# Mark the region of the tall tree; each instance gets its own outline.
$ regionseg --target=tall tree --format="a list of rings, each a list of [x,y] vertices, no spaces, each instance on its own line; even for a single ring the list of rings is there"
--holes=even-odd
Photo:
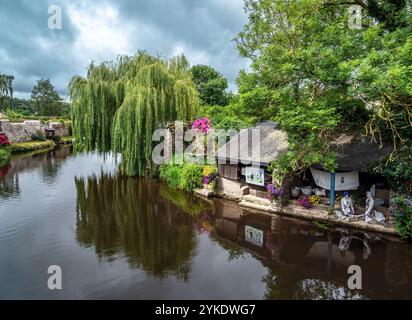
[[[104,152],[111,150],[122,155],[121,167],[123,172],[129,175],[143,175],[151,171],[152,165],[151,157],[152,147],[152,134],[159,126],[178,119],[183,121],[192,119],[198,106],[198,94],[189,71],[189,63],[183,55],[168,60],[164,60],[141,52],[132,57],[124,56],[120,57],[116,63],[105,62],[98,66],[90,65],[87,78],[73,77],[68,88],[72,103],[72,116],[73,134],[77,141],[82,141],[86,149]]]
[[[0,74],[0,110],[4,110],[10,107],[11,107],[11,102],[13,98],[13,86],[12,81],[13,83],[14,78],[13,76],[4,74]]]
[[[226,91],[228,87],[227,80],[223,76],[223,75],[213,68],[209,66],[203,65],[196,65],[191,68],[192,76],[200,95],[201,103],[208,105],[217,105],[224,106],[228,104],[229,97]]]
[[[47,116],[53,116],[60,115],[61,111],[61,98],[58,93],[54,88],[49,79],[40,79],[34,87],[32,91],[31,98],[33,101],[36,112],[40,115]]]
[[[411,34],[411,11],[404,1],[367,1],[352,1],[312,0],[290,1],[245,0],[245,9],[249,16],[249,21],[237,38],[240,54],[252,60],[251,72],[240,74],[240,98],[254,108],[248,112],[276,119],[289,134],[293,146],[286,164],[296,168],[319,162],[332,169],[333,165],[333,155],[330,151],[330,140],[339,132],[353,132],[366,125],[369,132],[376,135],[379,131],[384,139],[386,134],[393,138],[394,145],[401,143],[412,127],[411,114],[411,104],[412,88],[410,84],[412,39]],[[361,30],[355,30],[348,27],[349,5],[360,3],[368,10],[363,10],[363,25],[368,26]],[[386,10],[392,11],[393,21],[378,15]]]

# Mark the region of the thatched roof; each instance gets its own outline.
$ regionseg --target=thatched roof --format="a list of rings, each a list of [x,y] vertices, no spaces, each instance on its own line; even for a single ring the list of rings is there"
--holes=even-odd
[[[269,121],[265,121],[257,124],[256,127],[242,130],[236,136],[232,137],[228,143],[217,151],[217,159],[224,159],[227,161],[237,161],[240,163],[258,163],[261,165],[266,166],[273,161],[283,152],[289,148],[288,138],[286,132],[278,129],[276,123]],[[252,144],[252,138],[256,131],[252,132],[252,129],[259,130],[260,151],[259,146]],[[234,149],[234,153],[230,151]]]
[[[381,159],[389,155],[393,149],[392,145],[387,143],[382,145],[369,137],[364,137],[357,135],[350,135],[342,134],[332,141],[332,149],[336,152],[338,169],[344,171],[355,171],[364,168],[368,165]]]

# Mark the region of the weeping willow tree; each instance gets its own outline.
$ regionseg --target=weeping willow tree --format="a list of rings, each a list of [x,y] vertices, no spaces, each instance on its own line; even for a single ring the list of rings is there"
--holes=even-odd
[[[141,176],[152,171],[151,151],[153,146],[152,135],[155,130],[169,122],[176,120],[186,121],[192,119],[199,103],[198,94],[189,71],[189,63],[183,55],[167,60],[151,56],[143,51],[132,57],[120,56],[116,63],[103,63],[96,67],[93,63],[89,68],[87,78],[75,77],[70,81],[69,92],[72,102],[73,136],[87,150],[97,150],[101,152],[113,151],[122,155],[121,170],[128,175],[137,175]]]
[[[11,107],[11,103],[13,96],[13,86],[12,81],[13,83],[14,78],[13,76],[4,74],[0,74],[0,110],[5,109],[9,107]]]

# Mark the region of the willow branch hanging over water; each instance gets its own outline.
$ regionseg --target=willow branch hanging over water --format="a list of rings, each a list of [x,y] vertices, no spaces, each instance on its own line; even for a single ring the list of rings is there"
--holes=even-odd
[[[96,67],[92,62],[89,68],[87,78],[73,77],[69,85],[69,93],[72,103],[72,117],[73,135],[85,150],[96,150],[100,152],[107,152],[111,150],[122,155],[121,167],[123,172],[129,175],[143,175],[151,171],[152,135],[155,129],[175,120],[187,121],[192,119],[199,103],[198,94],[189,71],[189,63],[183,55],[167,60],[151,56],[143,51],[132,57],[120,56],[116,63],[105,62]]]

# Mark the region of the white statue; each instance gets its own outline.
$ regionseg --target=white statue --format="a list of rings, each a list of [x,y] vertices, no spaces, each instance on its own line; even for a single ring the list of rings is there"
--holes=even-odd
[[[366,207],[365,218],[365,222],[370,222],[374,220],[375,220],[380,223],[385,221],[385,219],[384,215],[380,212],[379,212],[374,209],[375,203],[375,201],[370,190],[366,194]]]
[[[341,210],[343,215],[345,216],[349,216],[354,215],[355,212],[354,207],[353,200],[350,198],[349,193],[350,192],[344,192],[343,195],[344,196],[341,200]]]

